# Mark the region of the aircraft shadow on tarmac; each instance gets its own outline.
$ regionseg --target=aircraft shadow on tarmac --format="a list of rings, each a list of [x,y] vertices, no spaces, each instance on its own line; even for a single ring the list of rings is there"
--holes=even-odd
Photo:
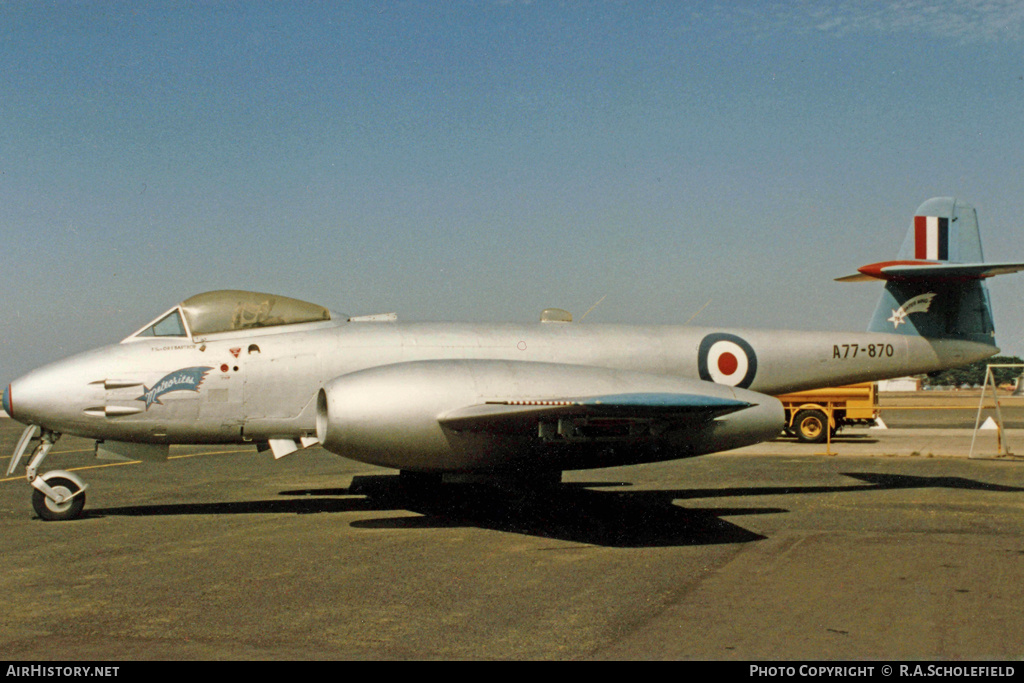
[[[727,516],[786,512],[776,508],[685,508],[672,504],[678,491],[595,491],[585,488],[588,484],[563,484],[534,491],[509,490],[479,485],[445,485],[441,491],[403,485],[398,475],[356,476],[348,488],[282,491],[281,495],[296,498],[245,502],[194,503],[86,509],[85,517],[128,516],[346,513],[360,512],[407,511],[417,515],[353,521],[350,526],[359,529],[418,529],[472,527],[613,547],[658,547],[749,542],[765,538],[721,518]],[[599,486],[626,486],[601,482]]]
[[[611,547],[647,547],[699,545],[748,542],[765,538],[721,518],[728,516],[785,512],[774,508],[684,508],[672,503],[676,498],[673,491],[591,490],[586,483],[571,483],[527,491],[463,485],[444,491],[409,490],[394,476],[356,477],[350,489],[366,495],[369,502],[391,509],[404,509],[419,513],[422,517],[385,518],[353,522],[354,528],[424,528],[468,526]],[[620,488],[628,485],[619,483],[596,485]]]
[[[920,476],[885,473],[853,472],[845,472],[841,475],[867,482],[863,485],[843,486],[798,486],[750,487],[699,489],[689,489],[674,492],[676,499],[715,497],[733,497],[828,493],[845,492],[850,493],[886,490],[901,490],[925,488],[937,488],[1002,492],[1023,492],[1024,487],[1018,487],[986,483],[960,477],[942,476]]]
[[[623,490],[629,484],[612,482],[568,483],[532,491],[519,491],[472,485],[444,486],[442,490],[405,486],[398,475],[356,476],[348,488],[282,491],[280,495],[295,498],[244,502],[201,503],[104,508],[87,511],[87,517],[124,516],[351,513],[355,512],[408,511],[418,515],[352,521],[351,526],[358,529],[417,529],[471,527],[612,547],[660,547],[750,542],[766,538],[722,518],[742,515],[786,513],[788,509],[769,507],[680,507],[676,500],[847,492],[852,493],[896,489],[943,488],[1016,493],[1024,488],[990,484],[957,477],[933,477],[859,472],[843,474],[866,483],[852,486],[791,486],[658,490]]]

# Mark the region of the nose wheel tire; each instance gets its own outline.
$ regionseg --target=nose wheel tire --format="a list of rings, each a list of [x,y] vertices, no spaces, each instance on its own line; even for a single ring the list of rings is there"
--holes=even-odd
[[[74,519],[80,516],[85,504],[85,494],[80,492],[80,487],[74,482],[69,479],[61,477],[55,477],[48,480],[47,484],[56,492],[64,496],[74,496],[62,503],[56,503],[38,490],[33,491],[32,501],[33,507],[37,515],[42,519],[48,521],[61,521]]]

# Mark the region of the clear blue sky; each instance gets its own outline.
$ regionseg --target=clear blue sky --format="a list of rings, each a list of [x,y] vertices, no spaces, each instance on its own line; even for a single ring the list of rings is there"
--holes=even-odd
[[[353,314],[395,311],[405,320],[535,320],[543,307],[559,306],[579,315],[606,296],[585,322],[684,323],[710,300],[693,325],[863,330],[881,287],[833,283],[863,264],[895,257],[917,204],[932,196],[955,195],[977,206],[988,260],[1024,260],[1024,4],[999,0],[784,2],[392,2],[50,2],[0,1],[0,191],[0,382],[79,350],[119,340],[183,298],[210,289],[235,288],[282,293]],[[1007,352],[1024,355],[1024,274],[990,280],[999,342]]]

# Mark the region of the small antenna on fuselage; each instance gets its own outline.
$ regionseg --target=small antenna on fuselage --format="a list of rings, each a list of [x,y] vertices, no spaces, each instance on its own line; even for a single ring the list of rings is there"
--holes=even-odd
[[[603,302],[607,295],[604,295],[581,316],[578,322],[582,322],[583,319],[593,310],[599,305]]]
[[[706,308],[710,305],[712,299],[710,299],[684,323],[684,326],[688,324],[694,319]]]

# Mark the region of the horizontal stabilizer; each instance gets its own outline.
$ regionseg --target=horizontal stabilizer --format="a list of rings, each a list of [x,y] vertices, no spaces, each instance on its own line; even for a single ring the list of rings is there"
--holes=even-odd
[[[1024,263],[981,263],[957,264],[946,262],[918,261],[891,261],[871,264],[858,269],[858,274],[837,278],[838,282],[855,282],[879,280],[949,282],[976,280],[1017,272],[1024,270]]]
[[[450,412],[439,418],[439,423],[446,428],[462,431],[502,431],[540,419],[560,419],[573,417],[628,420],[635,419],[656,419],[669,421],[679,419],[709,420],[750,407],[751,403],[733,399],[695,394],[653,393],[628,393],[579,398],[493,401],[464,407]]]

